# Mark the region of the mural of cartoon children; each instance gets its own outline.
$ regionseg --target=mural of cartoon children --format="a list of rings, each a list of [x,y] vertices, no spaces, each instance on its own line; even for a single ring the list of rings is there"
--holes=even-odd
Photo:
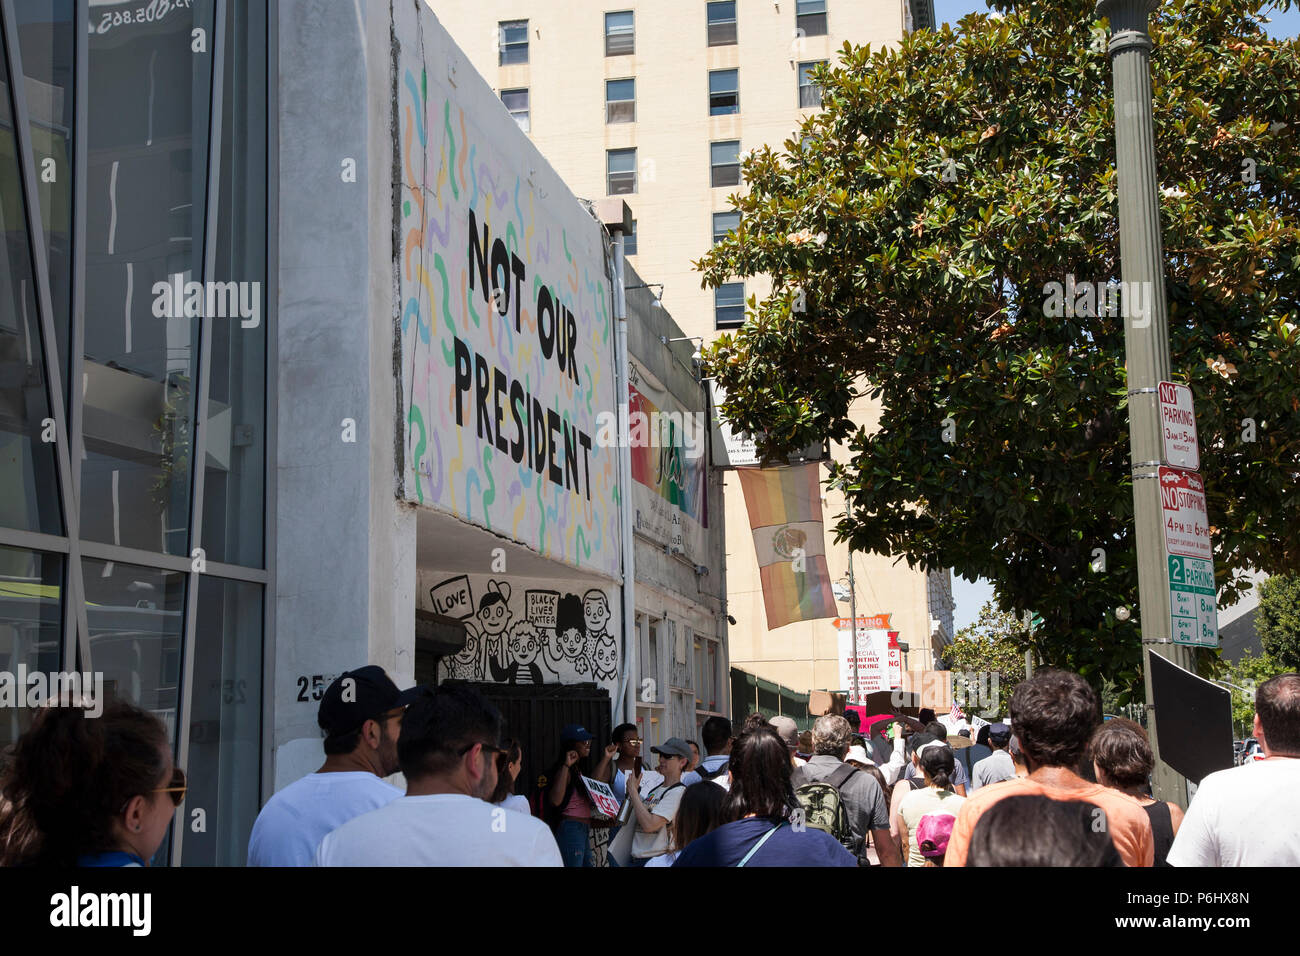
[[[482,646],[478,636],[467,627],[467,635],[464,647],[453,656],[442,658],[440,664],[444,679],[477,681],[482,679],[483,673]]]
[[[558,675],[567,662],[580,677],[591,673],[591,662],[585,654],[586,644],[585,625],[582,602],[576,594],[568,593],[563,595],[558,603],[556,615],[556,627],[551,644],[544,650],[547,667]]]
[[[486,591],[480,599],[477,615],[483,649],[494,670],[498,667],[505,668],[507,664],[508,629],[513,617],[508,605],[512,587],[508,583],[489,580]],[[479,669],[481,676],[483,669],[481,665]]]
[[[508,641],[508,648],[512,659],[509,665],[502,667],[494,659],[490,663],[492,676],[495,681],[516,684],[540,684],[544,683],[542,671],[536,662],[537,655],[542,651],[544,641],[542,635],[531,623],[524,621],[515,625],[510,634]]]
[[[608,601],[604,592],[598,589],[590,589],[583,595],[583,613],[586,630],[586,645],[584,653],[589,660],[596,660],[596,647],[601,638],[609,636],[605,626],[611,617]]]
[[[618,647],[614,639],[609,634],[605,634],[597,641],[594,652],[594,677],[599,681],[611,681],[617,678]]]

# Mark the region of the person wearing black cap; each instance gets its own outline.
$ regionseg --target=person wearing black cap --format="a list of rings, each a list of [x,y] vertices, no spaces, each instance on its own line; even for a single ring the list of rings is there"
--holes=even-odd
[[[248,847],[248,866],[310,866],[320,840],[334,829],[356,816],[384,806],[403,795],[401,791],[381,779],[398,771],[397,741],[405,707],[421,693],[419,686],[401,692],[380,666],[369,665],[340,675],[323,694],[318,713],[318,724],[324,733],[325,761],[319,770],[278,791],[261,810],[253,826]]]
[[[324,837],[316,853],[316,865],[325,867],[498,866],[561,866],[561,857],[554,838],[544,823],[531,816],[512,812],[488,802],[498,782],[496,755],[505,750],[504,722],[498,709],[471,688],[459,683],[425,689],[407,710],[398,744],[399,765],[408,782],[406,796],[351,820]]]
[[[1011,729],[1006,723],[995,723],[988,728],[988,742],[994,753],[975,763],[971,777],[971,792],[985,785],[1013,779],[1017,776],[1015,764],[1008,750],[1011,738]]]

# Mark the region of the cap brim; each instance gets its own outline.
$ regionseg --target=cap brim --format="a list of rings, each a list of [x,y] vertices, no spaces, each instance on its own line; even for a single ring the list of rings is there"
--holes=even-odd
[[[408,706],[424,694],[427,689],[425,685],[418,685],[400,692],[392,707],[404,706]]]
[[[690,759],[690,754],[683,754],[672,750],[662,749],[658,747],[652,747],[651,751],[656,754],[680,757],[686,759]]]

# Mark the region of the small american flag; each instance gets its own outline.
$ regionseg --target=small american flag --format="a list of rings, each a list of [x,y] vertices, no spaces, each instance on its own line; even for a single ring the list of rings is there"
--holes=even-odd
[[[950,715],[953,720],[959,720],[964,719],[964,714],[954,701],[951,706],[950,711]]]

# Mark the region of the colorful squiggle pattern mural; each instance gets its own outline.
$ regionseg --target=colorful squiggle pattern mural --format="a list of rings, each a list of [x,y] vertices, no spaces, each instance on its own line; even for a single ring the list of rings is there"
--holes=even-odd
[[[402,484],[405,499],[456,515],[573,566],[617,576],[619,561],[616,449],[596,445],[598,414],[614,409],[613,331],[599,226],[564,187],[423,5],[395,4],[396,35],[403,38],[399,53],[397,89],[400,130],[400,329],[405,438]],[[456,88],[445,83],[447,60],[456,57],[461,65]]]

